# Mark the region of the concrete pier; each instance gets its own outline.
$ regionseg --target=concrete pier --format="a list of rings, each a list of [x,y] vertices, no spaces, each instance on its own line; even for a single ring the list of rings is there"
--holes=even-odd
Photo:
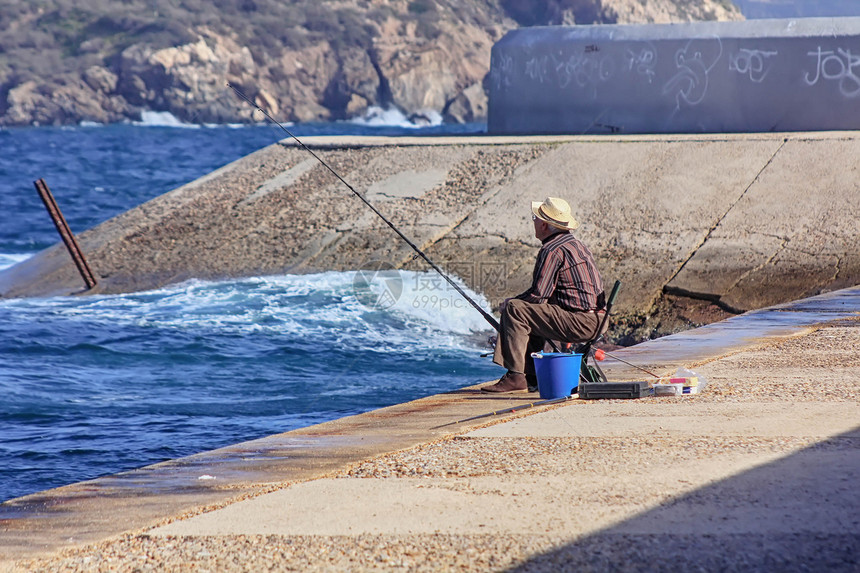
[[[623,401],[575,401],[500,418],[447,425],[477,415],[538,401],[532,393],[489,396],[470,388],[0,503],[0,571],[112,571],[201,569],[414,570],[698,570],[854,571],[860,566],[859,490],[860,372],[860,277],[857,133],[418,139],[319,139],[309,142],[428,252],[495,300],[523,288],[537,249],[524,204],[549,194],[569,197],[583,226],[577,231],[596,252],[606,279],[622,279],[619,314],[645,311],[666,291],[686,293],[752,313],[617,351],[620,358],[664,375],[683,365],[710,379],[703,395]],[[352,267],[373,258],[409,267],[412,255],[300,150],[278,143],[81,234],[80,239],[107,293],[154,287],[197,275],[207,278]],[[0,274],[0,289],[7,297],[66,293],[81,289],[74,267],[60,245]],[[611,380],[641,379],[642,373],[618,361],[604,366]],[[466,274],[483,264],[502,264],[502,275]]]
[[[488,131],[493,134],[561,134],[767,132],[827,130],[854,130],[860,128],[860,18],[808,18],[798,19],[646,25],[625,25],[521,28],[510,32],[493,46],[489,86]]]
[[[684,366],[709,379],[704,393],[688,396],[599,401],[573,399],[561,405],[533,407],[516,414],[457,423],[465,418],[539,400],[535,394],[486,395],[473,387],[14,500],[0,504],[0,571],[144,571],[149,570],[460,571],[605,571],[856,571],[860,565],[860,391],[860,289],[853,288],[762,310],[618,351],[623,360],[662,374]],[[611,380],[629,380],[642,374],[622,362],[608,360],[605,367]]]

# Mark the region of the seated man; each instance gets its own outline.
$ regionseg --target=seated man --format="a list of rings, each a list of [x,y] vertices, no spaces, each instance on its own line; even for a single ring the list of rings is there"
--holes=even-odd
[[[537,256],[531,287],[523,293],[502,303],[500,329],[494,353],[494,362],[506,368],[507,372],[497,383],[481,388],[486,392],[506,392],[536,388],[537,383],[531,353],[543,350],[546,341],[584,342],[597,336],[605,310],[605,296],[602,281],[589,248],[569,232],[578,226],[566,200],[549,197],[543,203],[533,202],[532,207],[535,235],[543,244]]]

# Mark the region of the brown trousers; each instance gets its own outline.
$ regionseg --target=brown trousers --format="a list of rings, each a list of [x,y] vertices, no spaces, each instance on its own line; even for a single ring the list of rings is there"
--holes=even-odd
[[[495,348],[493,361],[511,371],[530,375],[534,373],[534,365],[530,353],[542,351],[547,340],[579,343],[591,340],[596,334],[605,312],[575,312],[565,310],[555,305],[530,303],[519,299],[509,299],[501,316],[499,337]]]

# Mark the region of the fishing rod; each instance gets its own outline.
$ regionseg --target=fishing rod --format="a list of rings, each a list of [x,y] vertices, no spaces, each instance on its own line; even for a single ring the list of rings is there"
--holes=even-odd
[[[422,251],[398,229],[375,207],[360,193],[356,190],[327,163],[290,131],[267,112],[251,100],[240,90],[229,82],[225,84],[236,93],[239,97],[259,111],[270,121],[277,126],[309,153],[325,167],[357,197],[378,216],[428,264],[458,292],[465,300],[471,304],[496,331],[500,331],[500,323],[471,298]]]

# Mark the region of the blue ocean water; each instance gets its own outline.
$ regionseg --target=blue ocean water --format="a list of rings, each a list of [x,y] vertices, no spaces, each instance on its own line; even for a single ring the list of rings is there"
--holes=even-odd
[[[425,287],[434,275],[402,272],[384,273],[369,282],[351,272],[329,272],[312,275],[255,277],[221,282],[192,281],[153,291],[120,295],[0,300],[0,501],[46,489],[349,415],[491,379],[500,371],[481,355],[489,326],[452,290],[441,289],[428,296]],[[79,232],[285,136],[273,127],[114,125],[0,130],[0,269],[6,268],[57,242],[58,236],[33,187],[32,181],[45,177],[74,232]],[[290,126],[295,135],[351,133],[416,134],[412,127],[341,123]],[[420,129],[419,133],[481,130],[480,126],[439,126]],[[376,301],[393,292],[399,295],[383,304],[368,304],[368,296]]]

